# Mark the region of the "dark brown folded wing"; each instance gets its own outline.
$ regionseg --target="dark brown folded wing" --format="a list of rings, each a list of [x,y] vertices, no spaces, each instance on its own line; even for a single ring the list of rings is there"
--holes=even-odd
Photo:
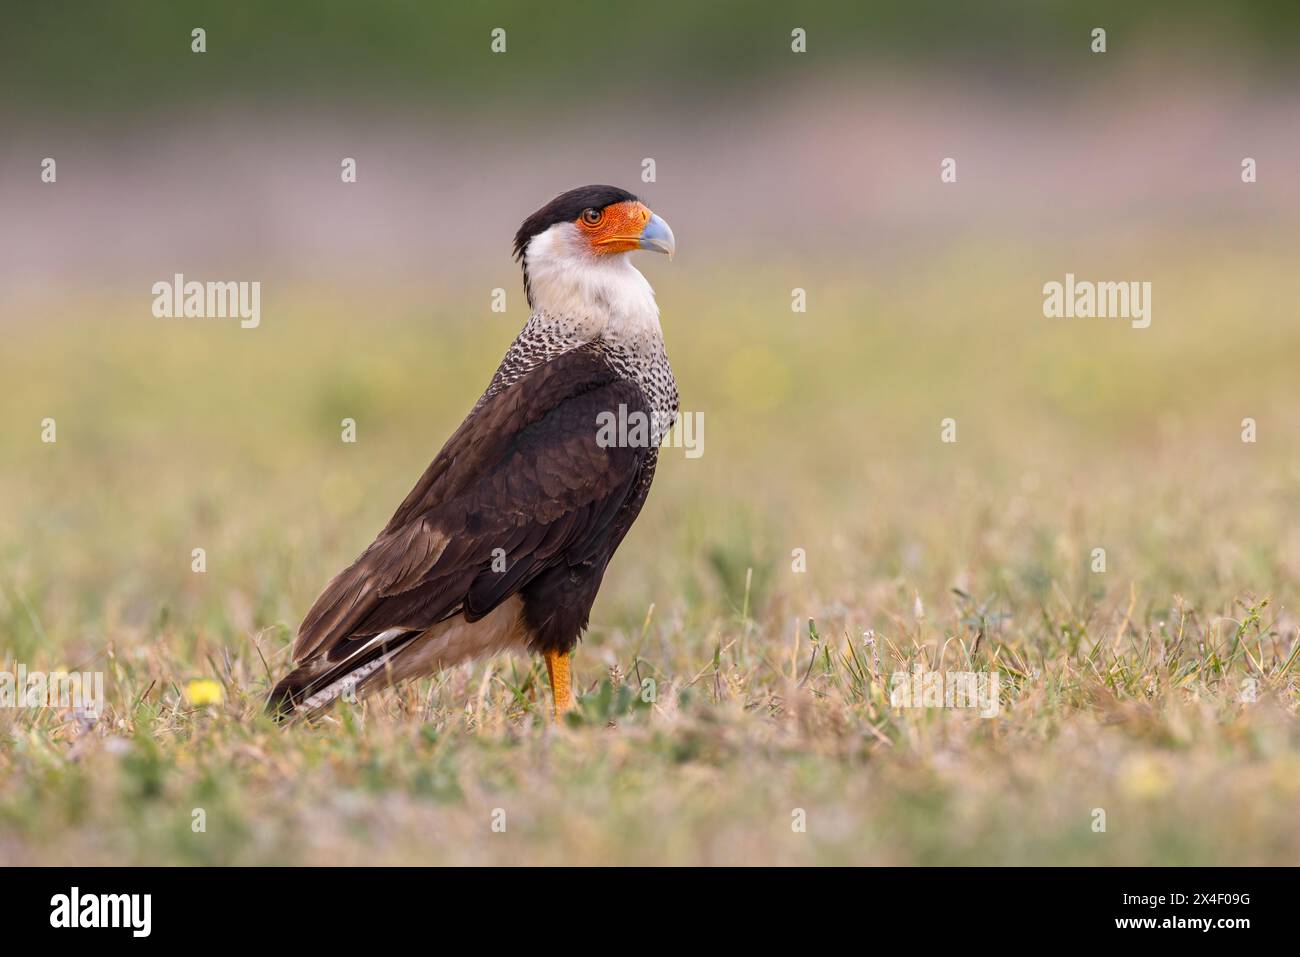
[[[474,621],[523,588],[538,575],[563,563],[577,564],[599,553],[616,532],[614,519],[635,488],[650,449],[598,443],[600,413],[651,415],[642,389],[613,372],[598,343],[572,350],[536,367],[508,387],[482,400],[443,448],[379,536],[355,562],[331,581],[304,619],[294,646],[295,660],[347,658],[356,642],[393,628],[420,630],[459,612]]]

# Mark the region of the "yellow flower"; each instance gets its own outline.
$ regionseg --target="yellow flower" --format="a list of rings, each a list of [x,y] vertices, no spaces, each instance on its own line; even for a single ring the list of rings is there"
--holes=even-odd
[[[1128,796],[1138,799],[1157,799],[1164,796],[1171,788],[1172,782],[1167,770],[1157,761],[1146,755],[1137,755],[1127,759],[1121,767],[1120,776],[1120,786]]]
[[[213,704],[218,705],[223,702],[223,689],[219,682],[212,679],[195,679],[188,682],[185,690],[186,696],[192,705],[201,706]]]

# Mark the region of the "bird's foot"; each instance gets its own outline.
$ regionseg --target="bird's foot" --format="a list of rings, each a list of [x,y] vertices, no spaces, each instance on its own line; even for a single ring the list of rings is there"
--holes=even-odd
[[[544,654],[553,695],[553,719],[558,722],[562,716],[577,706],[572,691],[570,668],[570,654],[551,651],[547,650]]]

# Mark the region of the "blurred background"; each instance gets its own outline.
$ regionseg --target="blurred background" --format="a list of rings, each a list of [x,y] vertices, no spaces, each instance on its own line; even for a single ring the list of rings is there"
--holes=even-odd
[[[471,405],[528,313],[509,243],[520,221],[558,192],[590,181],[635,191],[674,227],[675,261],[637,261],[656,289],[684,410],[703,413],[705,455],[666,454],[643,519],[612,566],[583,651],[593,680],[631,649],[658,646],[664,672],[691,674],[716,655],[720,623],[752,615],[775,643],[816,617],[826,633],[895,628],[900,614],[963,617],[954,589],[1005,614],[1012,635],[1059,636],[1044,609],[1072,603],[1079,620],[1129,607],[1135,620],[1164,623],[1182,601],[1223,616],[1244,597],[1273,596],[1277,634],[1292,636],[1300,531],[1300,8],[1294,3],[30,3],[7,12],[0,32],[0,657],[45,667],[134,658],[139,673],[121,687],[175,684],[242,656],[279,674],[303,611],[329,576],[366,545]],[[261,323],[153,317],[152,284],[187,279],[261,281]],[[1079,279],[1152,282],[1152,322],[1043,318],[1043,283]],[[1092,548],[1106,547],[1109,571],[1090,572]],[[340,420],[357,420],[358,443],[340,442]],[[191,549],[207,549],[207,574],[191,573]],[[957,443],[940,443],[940,421],[957,420]],[[43,418],[57,420],[57,444],[40,442]],[[957,182],[940,182],[940,161],[956,159]],[[341,182],[340,161],[357,160],[357,183]],[[806,550],[808,573],[790,571],[792,549]],[[1257,421],[1258,443],[1241,442],[1243,418]],[[191,53],[191,29],[206,30],[206,53]],[[1257,161],[1258,182],[1242,183],[1242,159]],[[507,289],[508,311],[491,312],[493,289]],[[806,30],[807,53],[792,53],[791,30]],[[42,183],[41,163],[57,160],[57,183]],[[1106,53],[1093,53],[1091,30],[1106,29]],[[491,31],[505,29],[506,52],[491,53]],[[791,310],[793,289],[806,289],[806,312]]]
[[[686,409],[705,413],[707,454],[662,470],[663,516],[693,507],[700,484],[747,491],[674,526],[710,539],[727,522],[749,539],[762,524],[813,549],[860,521],[880,532],[874,482],[935,482],[933,508],[965,483],[1004,491],[1048,474],[1097,490],[1109,470],[1117,491],[1141,497],[1153,473],[1201,487],[1281,481],[1295,438],[1293,359],[1300,332],[1292,287],[1300,216],[1300,93],[1295,82],[1300,15],[1292,4],[1009,4],[953,10],[949,4],[778,4],[600,4],[320,4],[46,4],[10,13],[0,58],[4,145],[0,169],[3,431],[10,572],[55,589],[84,561],[91,609],[113,594],[152,607],[143,561],[248,520],[266,532],[212,565],[219,576],[247,574],[298,536],[341,535],[327,566],[364,543],[476,397],[527,312],[508,245],[520,220],[560,190],[591,181],[629,186],[674,225],[682,249],[677,262],[640,261],[657,290]],[[180,271],[191,279],[261,281],[263,319],[255,331],[224,321],[154,319],[151,285]],[[1153,282],[1153,324],[1043,318],[1042,285],[1065,276]],[[45,416],[60,424],[57,451],[36,441]],[[292,621],[310,597],[304,590],[274,610]],[[361,442],[341,445],[338,421],[357,418]],[[941,418],[958,419],[957,445],[937,443]],[[1257,447],[1239,441],[1244,416],[1261,422]],[[1257,160],[1258,183],[1241,182],[1242,158]],[[507,314],[489,311],[495,287],[507,289]],[[957,183],[939,182],[943,158],[956,159]],[[342,158],[357,160],[357,183],[340,181]],[[1107,52],[1091,53],[1093,27],[1107,29]],[[43,158],[57,160],[57,184],[40,181]],[[807,289],[807,313],[790,311],[793,288]],[[190,52],[193,27],[205,28],[207,53]],[[808,53],[791,52],[793,28],[806,30]],[[868,550],[882,561],[900,557],[873,537]],[[506,29],[506,53],[489,50],[496,27]],[[655,182],[641,182],[644,159],[655,160]]]

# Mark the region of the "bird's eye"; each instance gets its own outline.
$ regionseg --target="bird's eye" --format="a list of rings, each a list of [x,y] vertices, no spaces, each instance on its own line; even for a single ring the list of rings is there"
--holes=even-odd
[[[599,224],[603,218],[603,211],[593,208],[588,208],[581,213],[581,218],[584,223],[589,226],[595,226]]]

